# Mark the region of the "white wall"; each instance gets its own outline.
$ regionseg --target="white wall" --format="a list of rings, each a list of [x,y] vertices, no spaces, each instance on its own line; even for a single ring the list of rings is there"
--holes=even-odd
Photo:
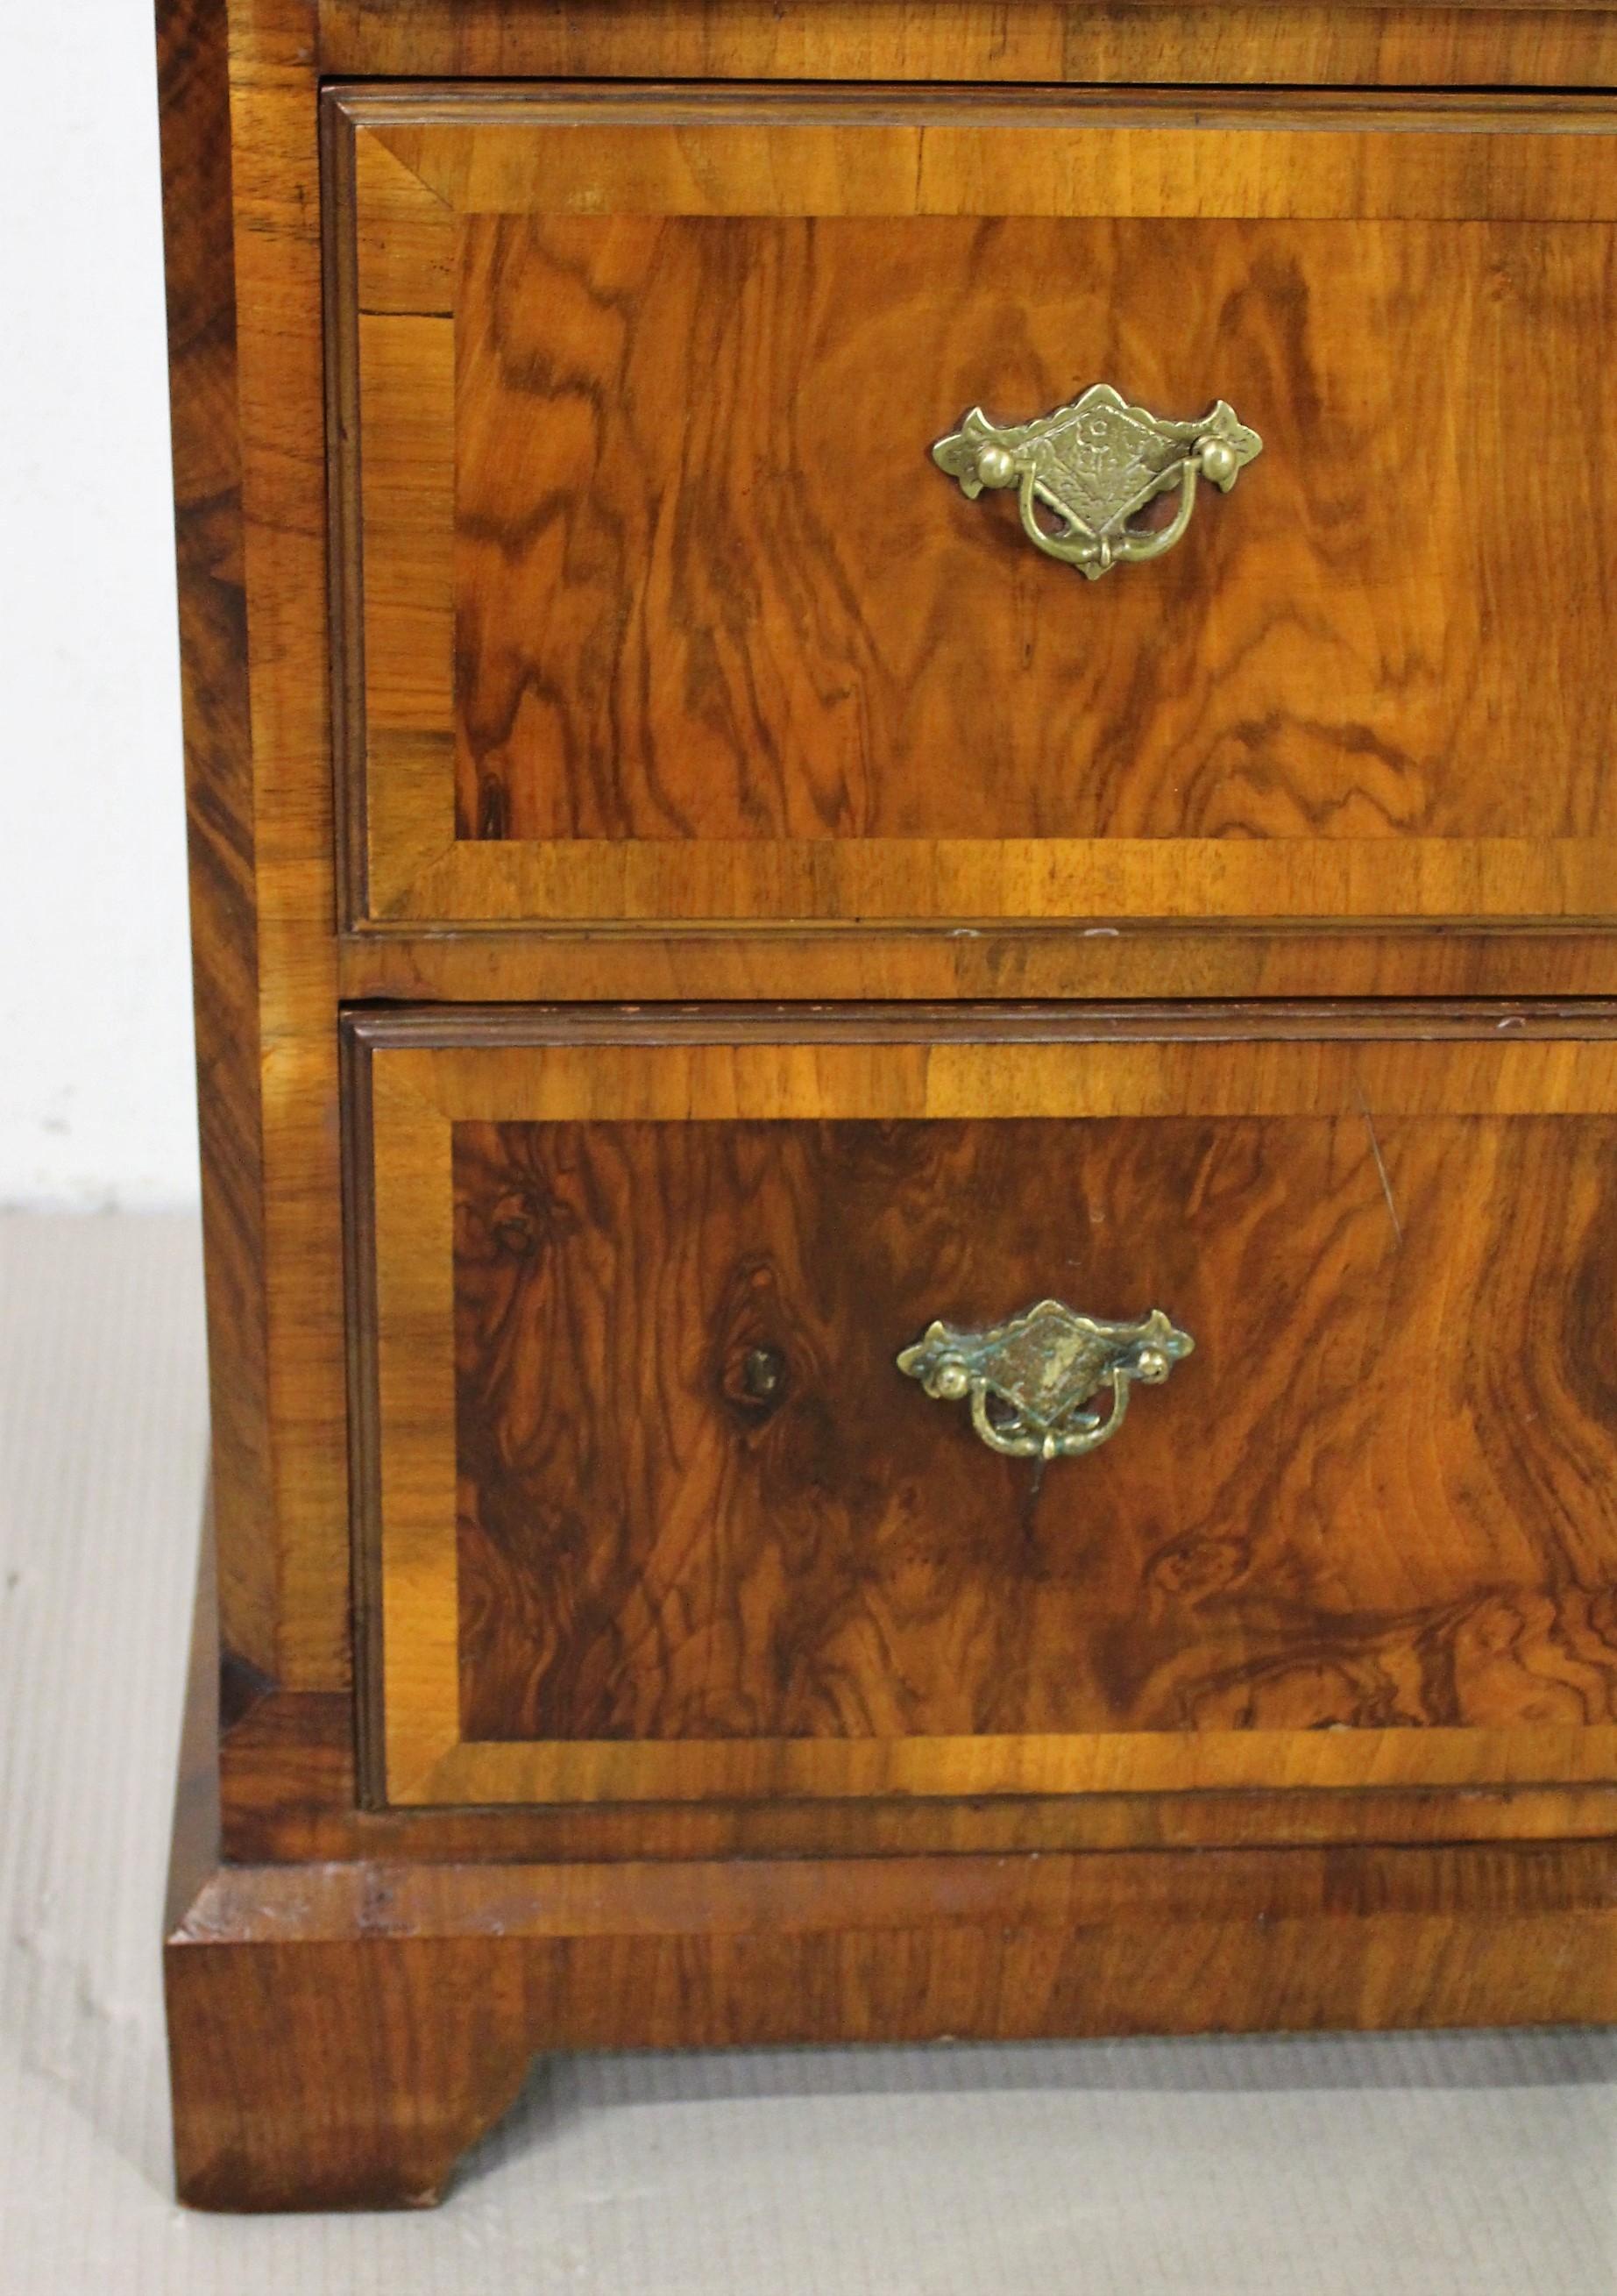
[[[0,130],[0,1205],[180,1205],[196,1192],[167,406],[152,12],[147,0],[0,0],[6,99]]]

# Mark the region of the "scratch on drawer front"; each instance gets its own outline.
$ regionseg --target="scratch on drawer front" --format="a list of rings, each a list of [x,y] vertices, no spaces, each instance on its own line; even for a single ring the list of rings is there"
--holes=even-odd
[[[1395,1202],[1387,1169],[1371,1115],[1361,1089],[1356,1086],[1356,1095],[1366,1126],[1371,1151],[1399,1247],[1403,1246],[1403,1230]]]

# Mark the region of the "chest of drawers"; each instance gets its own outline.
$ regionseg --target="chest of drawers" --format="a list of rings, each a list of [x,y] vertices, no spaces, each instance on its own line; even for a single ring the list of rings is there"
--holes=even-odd
[[[543,2048],[1480,2022],[1617,2016],[1617,10],[753,0],[160,0],[159,18],[215,1456],[167,1948],[180,2191],[207,2206],[328,2206],[429,2200]]]

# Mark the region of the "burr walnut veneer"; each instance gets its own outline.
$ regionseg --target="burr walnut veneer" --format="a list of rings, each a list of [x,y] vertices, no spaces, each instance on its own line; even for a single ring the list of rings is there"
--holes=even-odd
[[[167,1944],[180,2191],[222,2208],[422,2202],[545,2048],[1588,2019],[1617,2016],[1617,9],[880,0],[159,0],[213,1398],[214,1464]]]

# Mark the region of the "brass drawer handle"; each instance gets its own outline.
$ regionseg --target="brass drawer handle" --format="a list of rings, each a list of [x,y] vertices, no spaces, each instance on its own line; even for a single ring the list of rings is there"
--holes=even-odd
[[[1166,1380],[1174,1363],[1192,1352],[1195,1342],[1158,1308],[1135,1322],[1105,1323],[1077,1313],[1056,1300],[1044,1300],[1009,1321],[974,1332],[935,1320],[920,1340],[897,1356],[897,1367],[939,1400],[970,1399],[973,1424],[985,1445],[1006,1456],[1046,1459],[1081,1456],[1108,1440],[1123,1423],[1132,1382],[1157,1384]],[[1112,1391],[1112,1409],[1105,1418],[1082,1407],[1107,1385]]]
[[[1118,562],[1137,562],[1159,556],[1181,537],[1194,508],[1198,478],[1205,478],[1227,493],[1243,468],[1262,451],[1262,440],[1221,399],[1198,422],[1166,421],[1129,403],[1109,384],[1095,384],[1066,406],[1024,425],[998,425],[973,406],[957,430],[934,445],[932,457],[971,500],[984,489],[1017,489],[1023,529],[1039,550],[1096,579]],[[1151,501],[1177,488],[1180,499],[1170,524],[1154,530],[1129,527]],[[1061,521],[1055,532],[1040,521],[1041,508]]]

